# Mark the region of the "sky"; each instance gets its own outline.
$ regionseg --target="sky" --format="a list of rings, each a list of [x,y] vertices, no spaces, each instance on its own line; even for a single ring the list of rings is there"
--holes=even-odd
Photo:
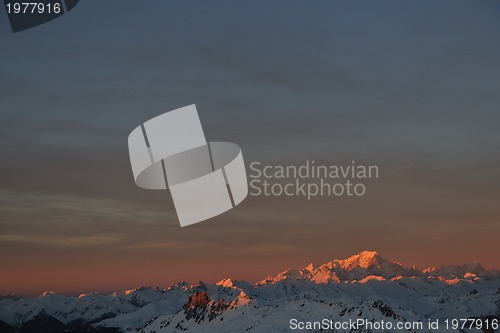
[[[485,267],[500,269],[500,192],[500,133],[500,3],[496,1],[364,1],[350,2],[285,0],[240,2],[228,1],[111,1],[85,0],[63,17],[38,27],[13,34],[2,8],[0,20],[0,293],[35,295],[47,290],[70,295],[93,291],[106,292],[146,285],[164,287],[179,280],[214,282],[227,277],[255,282],[289,268],[344,258],[364,250],[376,250],[386,259],[424,267],[480,261]],[[356,163],[379,166],[379,178],[368,183],[366,196],[358,198],[317,197],[309,201],[303,198],[250,196],[234,209],[213,219],[181,229],[168,191],[144,191],[133,183],[126,137],[139,124],[162,113],[195,103],[208,140],[235,142],[241,147],[247,168],[252,161],[271,164],[299,164],[309,159],[328,164]]]

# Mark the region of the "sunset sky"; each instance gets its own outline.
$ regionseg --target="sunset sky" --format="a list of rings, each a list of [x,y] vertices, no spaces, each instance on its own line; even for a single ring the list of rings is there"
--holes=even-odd
[[[347,257],[363,250],[377,250],[383,257],[409,265],[429,266],[480,261],[485,267],[500,269],[500,1],[369,1],[347,2],[317,1],[192,1],[111,1],[85,0],[66,15],[38,28],[12,34],[3,8],[0,14],[0,293],[31,295],[50,290],[68,295],[94,291],[104,292],[147,285],[163,287],[180,280],[214,282],[227,277],[254,282],[286,269]],[[291,198],[248,197],[241,205],[222,215],[190,227],[180,228],[169,191],[146,191],[134,185],[126,140],[133,128],[156,115],[195,103],[208,140],[236,142],[242,149],[247,168],[252,161],[275,164],[299,164],[311,159],[328,164],[358,163],[379,166],[379,179],[368,182],[366,195],[361,198]]]

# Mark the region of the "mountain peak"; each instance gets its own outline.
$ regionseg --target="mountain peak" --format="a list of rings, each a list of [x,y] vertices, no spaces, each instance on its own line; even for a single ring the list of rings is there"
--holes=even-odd
[[[374,257],[378,257],[380,256],[378,252],[376,251],[372,251],[367,250],[360,252],[358,255],[362,257],[368,257],[372,258]]]
[[[337,261],[343,269],[351,270],[357,267],[366,268],[374,265],[378,265],[383,260],[379,253],[375,251],[363,251],[346,259],[342,260],[337,260]]]
[[[227,279],[223,279],[215,284],[218,285],[216,286],[227,288],[233,288],[235,287],[233,282],[231,278],[225,278]]]
[[[44,292],[39,296],[43,297],[47,297],[52,295],[56,295],[57,294],[53,291],[46,291]]]
[[[185,309],[192,308],[206,307],[210,302],[211,301],[209,295],[205,292],[197,292],[197,291],[188,297],[188,301],[187,302],[184,306]]]
[[[317,267],[312,263],[309,264],[309,265],[305,267],[305,271],[306,270],[310,272],[311,272]]]

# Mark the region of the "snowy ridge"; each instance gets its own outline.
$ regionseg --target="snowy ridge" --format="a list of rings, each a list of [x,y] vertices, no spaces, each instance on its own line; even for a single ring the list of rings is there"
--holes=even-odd
[[[291,269],[269,277],[253,285],[243,281],[237,281],[227,278],[213,284],[200,283],[192,285],[184,281],[173,284],[165,289],[155,289],[144,287],[102,295],[96,293],[84,294],[77,297],[58,295],[52,292],[46,292],[39,296],[23,298],[15,295],[0,296],[0,324],[15,330],[29,331],[25,327],[41,327],[42,323],[47,323],[54,332],[70,331],[74,328],[86,327],[87,332],[107,327],[124,332],[128,331],[145,333],[178,332],[289,332],[289,319],[310,320],[328,318],[334,320],[364,317],[369,320],[395,320],[406,321],[455,318],[500,318],[500,272],[484,269],[479,263],[432,268],[405,267],[398,263],[389,261],[372,251],[365,251],[343,260],[334,260],[318,266],[311,264],[301,269]]]
[[[486,270],[478,263],[464,265],[446,266],[439,268],[431,267],[433,268],[420,269],[414,266],[408,268],[403,266],[397,262],[391,262],[383,258],[376,251],[363,251],[363,252],[342,260],[335,260],[316,267],[312,263],[303,269],[298,270],[290,269],[278,274],[276,277],[269,276],[265,279],[257,283],[257,285],[264,285],[276,283],[283,280],[308,280],[317,283],[364,282],[372,279],[383,280],[391,280],[403,277],[440,278],[443,280],[466,279],[480,278],[489,280],[499,278],[500,272]]]

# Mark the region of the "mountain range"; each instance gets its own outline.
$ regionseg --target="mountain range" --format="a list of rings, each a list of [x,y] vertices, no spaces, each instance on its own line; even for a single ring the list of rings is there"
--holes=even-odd
[[[301,269],[290,269],[253,284],[228,278],[214,284],[178,282],[165,289],[143,287],[104,295],[96,293],[68,296],[47,292],[35,297],[22,297],[15,295],[0,296],[0,333],[99,332],[133,332],[150,333],[173,332],[259,332],[292,332],[292,325],[298,323],[307,324],[326,320],[331,323],[342,323],[362,319],[372,323],[383,321],[394,323],[424,323],[439,320],[439,325],[444,325],[445,320],[462,319],[479,320],[473,325],[482,325],[482,332],[494,332],[500,316],[500,272],[483,268],[479,263],[426,268],[406,267],[397,262],[387,260],[374,251],[365,251],[345,259],[331,261],[321,265],[309,265]],[[364,325],[334,331],[321,327],[312,327],[308,332],[348,331],[353,332],[402,332],[398,329],[386,328],[382,330]],[[422,330],[408,329],[407,332],[468,332],[467,328],[461,330],[439,326],[439,331],[424,326]],[[474,327],[469,332],[480,332]]]

